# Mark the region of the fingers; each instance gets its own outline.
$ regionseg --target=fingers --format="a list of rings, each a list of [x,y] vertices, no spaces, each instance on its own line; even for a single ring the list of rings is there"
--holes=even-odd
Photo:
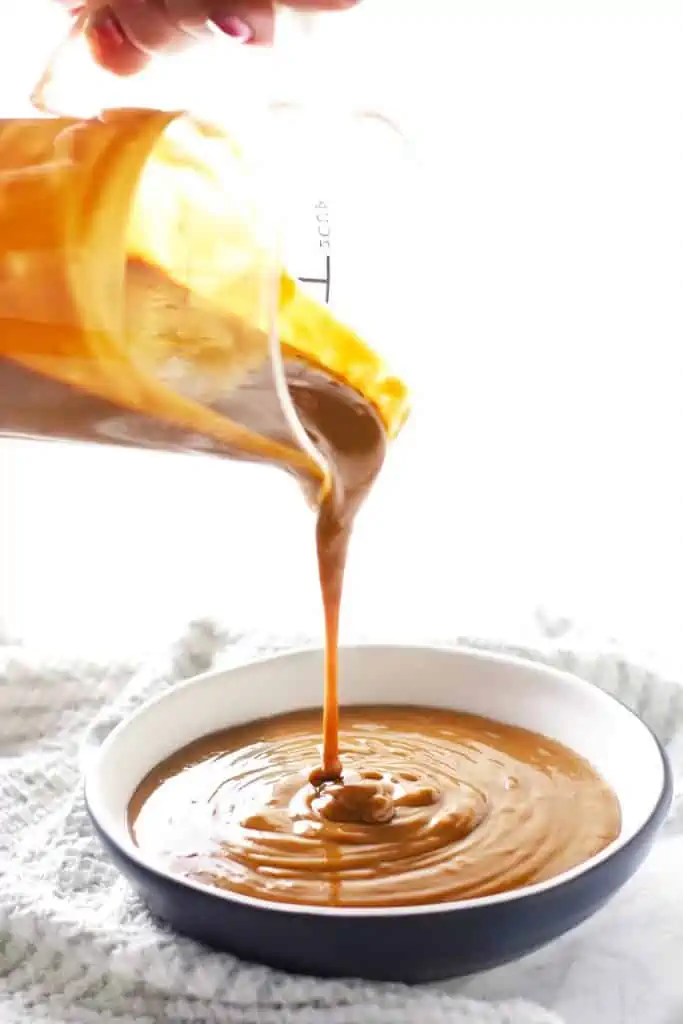
[[[94,56],[101,65],[120,75],[131,75],[142,69],[154,53],[180,51],[199,38],[206,38],[216,29],[241,42],[258,45],[271,45],[274,35],[274,0],[59,0],[74,12],[83,6],[92,10],[87,35]],[[341,10],[354,6],[357,0],[286,0],[286,6],[303,11]]]
[[[177,52],[186,48],[198,38],[210,38],[207,23],[210,19],[214,28],[239,41],[268,45],[272,42],[274,22],[272,0],[252,0],[248,3],[228,3],[224,0],[213,0],[210,12],[207,3],[194,0],[128,0],[111,0],[93,11],[86,33],[92,51],[98,63],[119,75],[132,75],[143,69],[153,54],[163,52]]]

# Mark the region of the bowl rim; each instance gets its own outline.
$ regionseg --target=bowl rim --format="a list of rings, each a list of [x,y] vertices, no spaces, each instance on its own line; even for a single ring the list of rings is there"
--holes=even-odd
[[[549,879],[528,886],[480,897],[429,904],[398,906],[343,907],[270,901],[215,887],[177,875],[156,864],[131,841],[130,848],[123,846],[94,812],[89,794],[105,751],[116,743],[136,719],[170,698],[177,692],[202,686],[219,676],[229,676],[255,665],[267,664],[302,655],[320,655],[323,649],[318,646],[304,646],[261,655],[233,665],[209,670],[179,682],[148,700],[117,724],[96,749],[90,748],[91,757],[82,769],[84,798],[87,811],[98,832],[123,856],[143,871],[166,883],[171,883],[199,894],[261,911],[318,917],[360,918],[406,917],[452,913],[511,903],[554,890],[598,870],[615,855],[627,850],[664,817],[673,796],[673,774],[668,755],[654,732],[635,711],[618,698],[575,673],[524,656],[463,645],[362,643],[340,644],[340,650],[368,649],[463,655],[474,659],[521,668],[533,668],[558,681],[563,680],[601,694],[605,702],[619,705],[631,716],[654,743],[661,762],[662,773],[661,786],[650,812],[639,828],[625,840],[619,836],[593,857]]]

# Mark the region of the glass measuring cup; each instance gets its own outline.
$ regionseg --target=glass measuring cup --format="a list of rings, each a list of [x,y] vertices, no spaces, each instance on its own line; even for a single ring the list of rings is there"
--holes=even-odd
[[[289,100],[265,103],[257,88],[245,90],[253,102],[241,103],[240,119],[233,106],[227,117],[232,135],[239,121],[239,131],[249,138],[250,165],[237,172],[241,188],[249,174],[249,197],[236,200],[249,206],[247,233],[272,229],[267,244],[259,241],[249,284],[250,310],[244,311],[244,294],[237,303],[250,323],[262,326],[264,300],[270,308],[270,355],[280,407],[299,446],[312,461],[315,456],[289,402],[280,357],[280,348],[274,327],[281,298],[278,265],[287,265],[299,289],[353,322],[371,336],[387,326],[387,304],[358,301],[376,293],[376,267],[373,280],[363,265],[364,240],[370,220],[377,223],[383,207],[376,197],[387,191],[388,174],[382,173],[369,186],[367,165],[361,183],[358,179],[359,151],[367,157],[368,141],[375,151],[370,163],[386,169],[388,151],[395,165],[400,132],[373,112],[354,111],[322,117],[323,108]],[[77,17],[35,92],[39,103],[53,111],[56,105],[91,113],[120,99],[130,83],[109,76],[94,66],[83,40],[84,16]],[[230,290],[232,303],[244,286],[243,277]],[[296,23],[310,33],[311,19],[297,18]],[[241,49],[228,43],[231,62]],[[307,355],[316,357],[316,343],[310,343]],[[250,83],[267,80],[260,70]],[[311,138],[320,141],[324,133],[324,143],[311,148]],[[234,152],[226,159],[226,166],[235,160]],[[378,142],[386,148],[378,158]],[[372,290],[365,287],[368,279],[373,281]],[[197,260],[190,250],[186,259]],[[242,241],[233,247],[234,257]],[[362,385],[362,373],[355,383]],[[278,240],[272,230],[277,225]]]
[[[258,151],[258,159],[249,161],[249,175],[253,176],[255,163],[261,171],[259,184],[254,177],[250,196],[261,196],[261,210],[277,207],[287,215],[280,218],[282,253],[286,253],[288,299],[278,311],[278,332],[284,348],[293,337],[301,354],[318,360],[366,396],[369,380],[381,383],[370,397],[385,413],[385,421],[395,433],[405,410],[401,391],[385,387],[388,375],[377,358],[360,346],[356,337],[349,346],[351,332],[345,332],[345,350],[351,354],[342,365],[333,358],[340,353],[339,338],[325,334],[330,321],[320,312],[326,300],[334,310],[345,295],[346,268],[353,272],[357,261],[341,258],[341,254],[352,253],[356,242],[363,247],[371,221],[352,220],[355,213],[367,211],[369,205],[345,203],[345,175],[339,173],[347,165],[353,172],[349,178],[355,186],[362,163],[356,142],[366,129],[373,129],[373,117],[360,116],[361,128],[357,133],[350,127],[342,133],[331,129],[329,145],[321,147],[318,160],[307,146],[310,135],[305,124],[306,112],[298,117],[295,100],[287,98],[264,110],[262,124],[270,118],[290,127],[280,129],[281,145],[273,143],[277,133],[266,128],[249,152]],[[269,500],[267,491],[246,493],[245,506],[254,508]],[[346,286],[347,317],[360,325],[360,318],[354,314],[354,290]],[[80,82],[76,99],[93,99],[96,94]],[[389,302],[374,277],[369,295]],[[224,119],[230,138],[234,133],[234,112],[226,111]],[[307,290],[313,301],[302,318],[302,298]],[[128,413],[117,421],[131,439]],[[215,412],[225,410],[221,394],[211,403]],[[113,82],[110,103],[116,100],[120,82]],[[292,278],[298,286],[293,294],[300,301],[290,302]],[[205,450],[205,437],[199,436],[197,447],[189,450]],[[323,271],[317,262],[321,254],[326,257]],[[222,478],[230,483],[239,477],[237,473]],[[266,476],[262,479],[267,488],[276,485]],[[364,175],[360,184],[367,186],[369,175]],[[351,244],[338,247],[338,238]],[[191,374],[185,379],[188,385],[195,381]],[[311,325],[311,309],[317,311]],[[364,230],[355,232],[353,222]],[[336,211],[346,211],[340,220]],[[284,163],[292,170],[284,174]],[[151,106],[156,101],[147,93]],[[292,145],[294,136],[302,142]],[[182,444],[187,446],[188,438],[182,438]],[[378,125],[384,139],[384,127]],[[276,292],[270,291],[271,303]],[[296,209],[302,216],[293,216]],[[296,193],[296,205],[291,197]]]

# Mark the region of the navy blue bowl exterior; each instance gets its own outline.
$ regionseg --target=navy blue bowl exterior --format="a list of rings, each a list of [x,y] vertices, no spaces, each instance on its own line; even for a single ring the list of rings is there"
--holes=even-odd
[[[354,977],[393,982],[422,983],[471,974],[517,959],[548,943],[592,915],[632,876],[645,857],[670,807],[673,786],[669,761],[663,753],[665,778],[660,798],[648,821],[627,843],[602,862],[570,880],[540,892],[511,900],[443,911],[386,916],[329,916],[278,910],[277,904],[264,908],[233,901],[228,897],[194,889],[153,869],[142,866],[117,845],[93,817],[95,827],[115,863],[141,893],[151,912],[178,932],[239,957],[295,973],[331,977]]]

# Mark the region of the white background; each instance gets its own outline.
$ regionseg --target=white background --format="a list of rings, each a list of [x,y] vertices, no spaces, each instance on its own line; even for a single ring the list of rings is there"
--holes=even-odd
[[[537,622],[538,612],[574,619],[593,631],[675,650],[680,631],[683,571],[683,4],[456,1],[366,0],[358,12],[328,21],[319,40],[328,92],[343,89],[398,118],[420,152],[422,183],[393,208],[390,233],[369,227],[364,252],[405,256],[389,287],[378,272],[371,299],[404,310],[386,351],[415,388],[415,413],[357,527],[344,612],[346,630],[403,637],[469,631],[522,635]],[[113,652],[151,644],[186,617],[210,612],[230,623],[290,631],[320,628],[311,521],[294,486],[273,471],[179,457],[10,442],[1,443],[0,614],[8,632],[85,651],[95,646]],[[0,16],[0,114],[25,113],[27,92],[62,23],[46,0],[3,0]],[[181,103],[234,104],[238,90],[225,67],[225,52],[190,56],[166,81]],[[423,221],[420,234],[405,226],[411,208]]]

